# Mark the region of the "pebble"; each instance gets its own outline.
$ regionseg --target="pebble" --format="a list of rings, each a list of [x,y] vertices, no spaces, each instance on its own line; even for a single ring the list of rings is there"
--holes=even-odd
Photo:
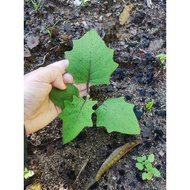
[[[115,78],[119,80],[123,80],[125,77],[125,75],[122,69],[121,68],[117,68],[114,73],[115,73]]]
[[[151,95],[155,95],[157,92],[154,90],[152,90],[148,93]]]
[[[76,178],[75,172],[72,170],[67,172],[68,177],[72,180],[75,180]]]
[[[139,182],[143,183],[144,182],[140,173],[136,173],[136,178]]]
[[[156,114],[159,116],[166,116],[166,110],[161,110],[159,111],[155,111],[155,115]]]
[[[160,103],[159,102],[155,102],[153,105],[153,107],[158,108],[160,107]]]
[[[136,114],[137,119],[141,119],[141,118],[143,114],[141,111],[138,111],[134,110],[135,116]]]
[[[128,185],[134,188],[136,188],[136,183],[133,181]]]
[[[140,95],[144,96],[146,94],[146,90],[144,89],[140,89],[139,92]]]
[[[132,99],[133,98],[129,95],[125,95],[125,100],[128,101]]]
[[[61,143],[63,142],[60,142],[56,143],[55,147],[58,149],[61,149],[65,146]]]
[[[125,174],[125,170],[121,169],[119,171],[119,175],[124,176]]]
[[[82,132],[80,133],[79,134],[76,138],[78,138],[76,139],[80,141],[86,139],[87,135],[85,132]]]

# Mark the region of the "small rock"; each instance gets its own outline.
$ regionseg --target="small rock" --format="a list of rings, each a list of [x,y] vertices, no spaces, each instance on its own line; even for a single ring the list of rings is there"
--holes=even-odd
[[[148,128],[144,130],[142,134],[144,138],[149,138],[151,135],[151,130],[152,129]]]
[[[159,111],[155,111],[155,115],[156,114],[159,116],[166,116],[166,110],[161,110]]]
[[[150,53],[145,53],[145,57],[148,59],[151,59],[152,58],[152,54]]]
[[[141,119],[141,118],[143,114],[143,113],[139,111],[135,111],[134,109],[135,116],[136,114],[137,119]]]
[[[24,51],[24,57],[30,57],[31,55],[30,51],[29,50],[25,48]]]
[[[61,143],[63,142],[60,142],[56,143],[55,147],[58,149],[61,149],[65,146]]]
[[[136,178],[139,182],[143,183],[144,182],[140,173],[136,173]]]
[[[161,165],[157,165],[156,167],[159,171],[161,169]]]
[[[117,179],[117,184],[121,184],[121,179],[120,177],[118,181]]]
[[[153,90],[152,90],[148,93],[151,95],[155,95],[157,92]]]
[[[112,14],[113,13],[108,13],[107,12],[106,17],[110,17]]]
[[[162,45],[164,44],[164,40],[162,39],[158,39],[151,41],[149,47],[149,51],[152,51],[150,52],[155,51],[156,51],[160,49],[161,49]]]
[[[31,36],[30,36],[26,38],[26,42],[28,47],[31,49],[32,49],[38,45],[39,43],[39,37]]]
[[[130,183],[129,186],[134,187],[132,188],[136,188],[136,183],[134,181]]]
[[[72,170],[68,172],[67,173],[68,177],[72,180],[75,180],[76,178],[75,172]]]
[[[144,96],[146,94],[146,90],[144,89],[140,89],[139,92],[140,95]]]
[[[120,171],[119,169],[119,175],[124,176],[125,174],[125,170],[121,169]]]
[[[141,12],[137,12],[132,20],[133,23],[138,24],[142,23],[143,19],[144,19],[146,14],[144,12],[140,11]]]
[[[76,138],[78,138],[76,139],[80,141],[86,139],[87,135],[85,132],[82,132],[80,133],[79,134]]]
[[[129,101],[130,100],[133,98],[129,95],[125,95],[125,100]]]
[[[117,68],[114,73],[115,73],[115,79],[122,80],[125,78],[125,75],[122,69],[121,68]]]
[[[112,84],[111,83],[108,87],[107,91],[109,92],[113,92],[114,90],[114,88]]]
[[[153,105],[153,107],[158,108],[160,107],[160,103],[159,102],[155,102]]]
[[[163,157],[165,153],[161,150],[157,153],[162,157]]]

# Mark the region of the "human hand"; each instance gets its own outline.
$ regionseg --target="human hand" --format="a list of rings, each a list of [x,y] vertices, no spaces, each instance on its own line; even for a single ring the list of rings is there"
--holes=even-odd
[[[32,133],[42,128],[48,124],[54,119],[56,118],[61,111],[61,109],[52,102],[49,97],[49,94],[53,86],[54,87],[63,90],[66,88],[66,84],[74,82],[73,76],[65,71],[65,70],[69,64],[67,60],[62,60],[57,62],[56,62],[45,67],[40,68],[25,75],[24,78],[24,122],[26,134]],[[86,90],[87,84],[79,84],[75,85],[79,90],[79,96],[83,96],[86,94]]]

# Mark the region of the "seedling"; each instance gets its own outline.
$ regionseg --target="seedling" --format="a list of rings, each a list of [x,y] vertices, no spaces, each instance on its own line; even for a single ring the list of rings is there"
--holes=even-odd
[[[154,103],[154,100],[151,101],[146,104],[146,109],[149,110],[151,109]]]
[[[45,27],[46,32],[48,33],[50,38],[52,38],[52,36],[53,30],[54,30],[56,25],[61,21],[63,20],[61,19],[56,22],[55,23],[53,26],[49,27]],[[44,30],[42,29],[41,29],[40,33]]]
[[[142,179],[144,180],[148,179],[146,180],[150,180],[154,177],[152,176],[159,177],[160,177],[160,173],[158,169],[157,171],[157,168],[153,167],[152,164],[153,163],[155,159],[154,154],[150,154],[148,157],[144,155],[145,156],[137,157],[136,159],[137,161],[135,166],[141,171],[143,171],[142,175]]]
[[[75,0],[74,2],[75,6],[84,6],[82,7],[86,6],[89,6],[90,4],[90,0]]]
[[[43,0],[39,0],[38,2],[34,0],[30,0],[33,6],[34,7],[36,12],[41,8],[43,4]]]
[[[28,170],[26,167],[24,170],[24,178],[27,179],[30,177],[31,177],[35,174],[34,173],[32,170]]]
[[[62,112],[57,116],[64,121],[63,126],[62,135],[64,144],[74,139],[86,126],[91,127],[93,126],[92,118],[92,114],[95,113],[97,117],[96,120],[96,127],[106,127],[108,132],[116,131],[122,133],[134,135],[135,134],[140,134],[140,128],[136,117],[133,110],[134,106],[133,104],[125,102],[124,97],[114,98],[108,99],[101,104],[101,105],[95,100],[90,99],[89,96],[90,85],[110,84],[109,78],[112,72],[118,67],[117,63],[113,61],[113,55],[114,51],[106,46],[104,42],[95,30],[89,30],[81,39],[73,41],[73,50],[65,52],[66,57],[69,61],[69,65],[66,71],[72,75],[74,79],[76,84],[86,84],[87,92],[87,96],[84,98],[78,97],[79,93],[78,89],[72,84],[68,84],[66,90],[60,90],[53,88],[50,94],[50,98],[54,104],[61,108]],[[96,105],[99,107],[96,110],[92,109]]]
[[[159,60],[160,62],[164,67],[165,70],[166,68],[166,54],[161,53],[161,54],[156,55],[156,56]]]

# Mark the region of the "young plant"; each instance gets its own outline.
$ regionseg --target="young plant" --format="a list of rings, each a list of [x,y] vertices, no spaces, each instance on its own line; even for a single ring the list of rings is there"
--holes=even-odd
[[[84,127],[93,127],[92,114],[95,113],[97,117],[96,120],[96,126],[100,127],[104,126],[109,133],[113,131],[119,132],[127,134],[140,134],[140,128],[136,117],[133,110],[134,106],[135,105],[125,102],[124,97],[114,98],[108,99],[100,105],[98,103],[98,107],[95,111],[93,108],[98,102],[89,98],[90,85],[110,84],[109,78],[112,72],[117,68],[118,64],[113,61],[113,55],[114,51],[106,46],[104,42],[95,30],[91,30],[78,40],[73,40],[73,50],[65,52],[66,57],[69,61],[69,65],[66,71],[71,74],[74,78],[76,84],[87,84],[87,96],[84,98],[78,97],[79,93],[78,89],[72,84],[68,84],[66,90],[60,90],[53,88],[50,93],[50,99],[58,106],[62,109],[62,112],[57,116],[64,121],[63,124],[62,133],[63,143],[66,143],[72,140],[82,131]]]
[[[146,109],[149,110],[151,109],[154,103],[154,100],[151,101],[146,104]]]
[[[30,177],[31,177],[35,174],[34,173],[32,170],[28,170],[26,167],[24,170],[24,178],[27,179]]]
[[[153,163],[155,159],[154,154],[150,154],[148,157],[144,155],[145,156],[137,157],[136,159],[137,161],[135,166],[141,171],[143,171],[142,175],[142,179],[144,180],[148,179],[146,180],[150,180],[154,177],[152,176],[159,177],[160,177],[160,173],[158,169],[157,171],[157,168],[153,167],[152,164]]]
[[[161,54],[156,55],[156,56],[159,60],[160,62],[164,67],[165,70],[166,68],[166,54],[161,53]]]
[[[48,33],[50,38],[52,38],[52,36],[53,30],[54,30],[56,25],[61,21],[63,20],[61,19],[56,22],[55,23],[53,26],[49,27],[45,27],[46,32]],[[40,32],[42,32],[43,29],[42,28]]]
[[[40,0],[37,2],[33,0],[30,0],[32,4],[35,9],[36,13],[42,6],[43,2],[43,0]]]
[[[90,0],[74,0],[75,7],[76,6],[84,6],[82,7],[86,6],[89,6],[90,4]]]

